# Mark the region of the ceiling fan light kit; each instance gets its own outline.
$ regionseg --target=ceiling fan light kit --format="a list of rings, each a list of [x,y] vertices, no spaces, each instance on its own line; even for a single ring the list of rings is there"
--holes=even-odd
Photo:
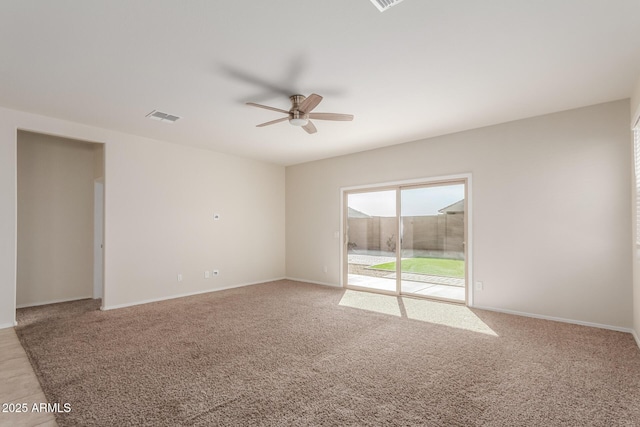
[[[287,114],[287,116],[279,119],[274,120],[257,125],[257,127],[262,127],[286,121],[288,120],[291,125],[302,127],[307,133],[312,134],[317,132],[316,127],[310,119],[337,121],[352,121],[354,116],[349,114],[327,113],[316,113],[312,112],[323,99],[320,95],[312,94],[307,97],[298,94],[289,96],[293,107],[288,111],[277,108],[254,103],[248,101],[247,105]]]
[[[290,124],[296,126],[303,126],[307,125],[309,120],[304,118],[292,118],[288,120]]]

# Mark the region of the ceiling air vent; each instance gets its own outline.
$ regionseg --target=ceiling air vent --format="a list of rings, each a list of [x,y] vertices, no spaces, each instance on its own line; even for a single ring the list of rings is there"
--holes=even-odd
[[[393,6],[394,6],[401,2],[403,0],[371,0],[372,3],[382,12]]]
[[[180,119],[181,117],[174,115],[155,110],[154,110],[145,116],[148,117],[148,118],[168,123],[173,123]]]

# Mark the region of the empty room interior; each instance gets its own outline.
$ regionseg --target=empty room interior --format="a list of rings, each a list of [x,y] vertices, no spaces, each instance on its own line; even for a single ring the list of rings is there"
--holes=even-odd
[[[640,1],[565,0],[534,2],[519,0],[371,0],[295,2],[127,1],[6,1],[0,7],[0,326],[0,426],[207,425],[336,425],[471,426],[640,425]]]

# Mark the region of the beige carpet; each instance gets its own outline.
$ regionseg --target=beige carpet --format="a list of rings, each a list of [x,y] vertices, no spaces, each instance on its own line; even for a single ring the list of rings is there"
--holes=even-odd
[[[282,281],[111,311],[101,312],[93,301],[81,301],[19,310],[17,332],[50,402],[71,403],[72,412],[56,416],[60,426],[111,426],[272,425],[533,426],[640,426],[640,351],[629,334],[488,312],[456,306],[359,293],[287,281]]]

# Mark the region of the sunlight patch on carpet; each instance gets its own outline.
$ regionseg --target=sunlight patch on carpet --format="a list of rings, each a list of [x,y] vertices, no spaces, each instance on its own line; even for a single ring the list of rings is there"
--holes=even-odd
[[[346,290],[338,305],[364,310],[436,324],[494,336],[499,336],[492,329],[467,307],[460,305],[438,302],[421,299],[371,293],[351,290]]]

